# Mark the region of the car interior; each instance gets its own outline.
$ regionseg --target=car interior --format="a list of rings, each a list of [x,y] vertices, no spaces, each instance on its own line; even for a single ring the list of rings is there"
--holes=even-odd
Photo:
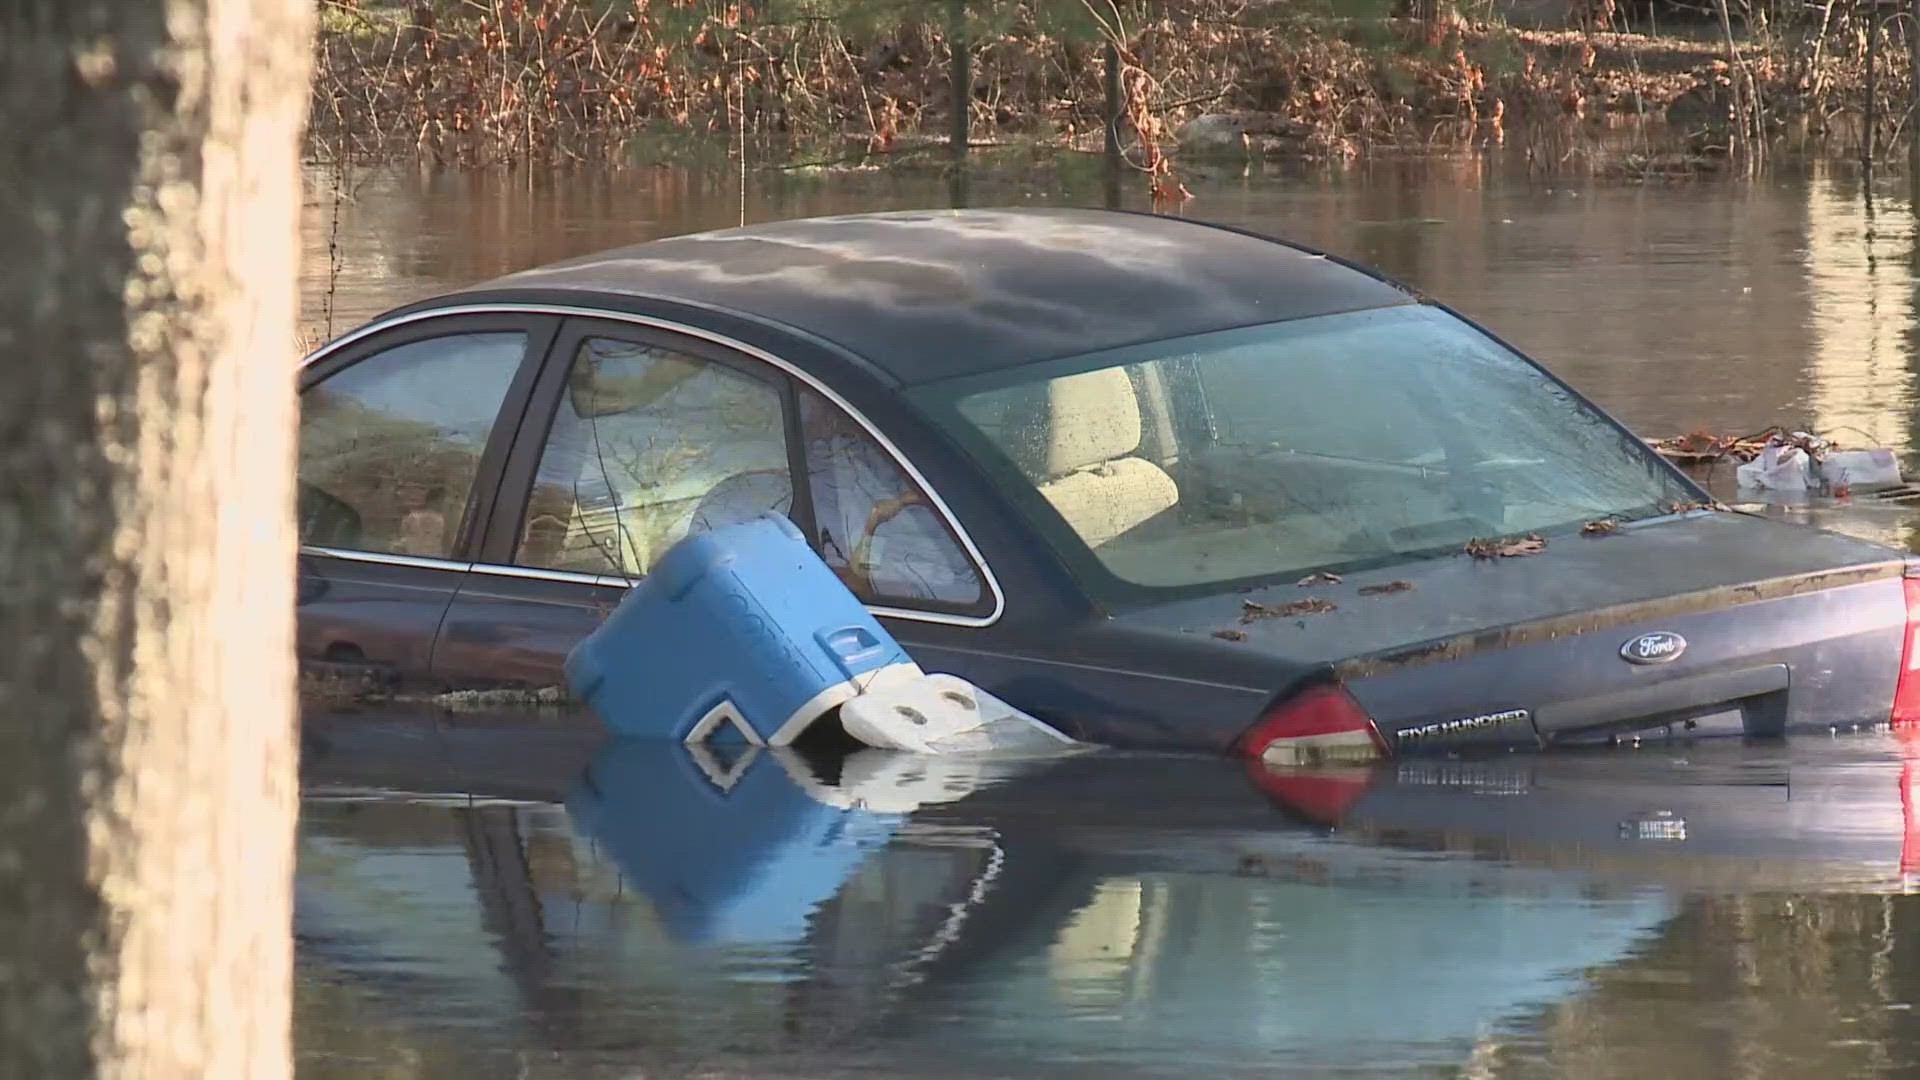
[[[575,368],[569,395],[549,435],[518,557],[522,564],[637,580],[685,536],[748,520],[768,512],[791,514],[793,497],[786,429],[779,398],[769,386],[713,366],[663,354],[605,351]],[[814,512],[823,531],[823,557],[844,582],[859,594],[965,605],[978,601],[981,582],[941,519],[892,460],[856,422],[815,394],[801,393]]]
[[[1383,448],[1375,460],[1301,452],[1289,446],[1235,443],[1228,423],[1232,412],[1212,409],[1193,366],[1178,359],[1097,370],[1001,390],[963,405],[963,411],[1006,452],[1023,476],[1110,572],[1136,584],[1176,586],[1267,574],[1284,567],[1324,565],[1407,548],[1435,523],[1458,517],[1441,470],[1387,458],[1409,453],[1405,446]],[[1444,463],[1444,451],[1436,445],[1432,456]]]

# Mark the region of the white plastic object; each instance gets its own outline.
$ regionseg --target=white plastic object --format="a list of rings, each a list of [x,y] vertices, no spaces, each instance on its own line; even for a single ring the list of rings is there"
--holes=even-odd
[[[835,783],[825,783],[806,762],[786,748],[768,751],[797,785],[818,803],[838,808],[884,814],[906,814],[926,805],[960,801],[992,779],[1005,774],[1003,769],[991,770],[985,758],[910,754],[885,749],[863,749],[844,757]]]
[[[1763,448],[1759,457],[1738,467],[1736,477],[1741,487],[1783,491],[1804,491],[1808,488],[1811,475],[1811,460],[1805,451],[1796,446],[1786,446],[1771,442]]]
[[[1821,478],[1826,488],[1831,491],[1898,486],[1903,482],[1897,457],[1890,448],[1871,449],[1829,452],[1819,463]]]
[[[840,722],[849,735],[870,746],[922,754],[981,753],[1015,750],[1053,751],[1077,745],[1074,741],[962,679],[946,674],[929,674],[916,679],[904,679],[879,686],[841,705]]]

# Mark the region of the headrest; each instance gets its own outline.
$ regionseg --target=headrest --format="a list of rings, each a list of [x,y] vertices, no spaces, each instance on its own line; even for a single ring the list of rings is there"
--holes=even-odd
[[[1091,465],[1129,456],[1140,446],[1142,429],[1139,403],[1131,380],[1124,368],[1116,367],[1061,378],[1047,384],[1043,436],[1035,466],[1044,478],[1057,477]]]

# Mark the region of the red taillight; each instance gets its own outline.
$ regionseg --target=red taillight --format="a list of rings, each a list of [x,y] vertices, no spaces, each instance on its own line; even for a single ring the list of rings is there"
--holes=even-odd
[[[1903,648],[1891,716],[1891,724],[1897,728],[1920,725],[1920,671],[1915,671],[1920,662],[1920,648],[1916,648],[1916,636],[1920,636],[1920,575],[1920,565],[1909,565],[1904,583],[1906,623],[1903,633]]]
[[[1386,755],[1387,746],[1373,720],[1343,687],[1336,685],[1319,685],[1303,691],[1276,705],[1241,737],[1235,747],[1237,754],[1273,765],[1289,766],[1374,760]]]

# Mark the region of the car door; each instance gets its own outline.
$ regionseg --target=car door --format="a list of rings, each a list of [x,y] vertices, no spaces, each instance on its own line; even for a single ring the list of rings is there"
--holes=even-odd
[[[302,369],[298,473],[299,534],[298,641],[302,662],[345,666],[409,680],[430,676],[433,637],[470,561],[479,526],[491,509],[500,472],[538,367],[560,320],[545,316],[458,314],[420,319],[352,341],[322,355]]]
[[[975,620],[993,602],[986,580],[931,501],[866,427],[820,389],[793,378],[781,366],[689,331],[617,321],[577,319],[563,327],[515,445],[478,559],[446,616],[433,659],[437,676],[459,685],[557,685],[565,656],[674,543],[695,531],[716,528],[772,510],[790,516],[852,590],[887,619]]]

